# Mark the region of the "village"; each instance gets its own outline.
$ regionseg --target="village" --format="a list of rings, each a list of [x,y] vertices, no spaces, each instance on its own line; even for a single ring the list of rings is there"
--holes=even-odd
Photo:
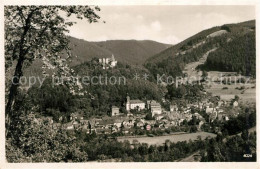
[[[214,103],[207,99],[201,102],[191,104],[187,104],[180,106],[175,103],[163,108],[160,103],[154,100],[146,100],[132,99],[127,95],[125,102],[125,109],[127,113],[120,112],[120,108],[114,105],[113,104],[107,116],[99,117],[92,117],[88,119],[85,118],[83,113],[72,113],[70,116],[69,122],[64,124],[52,122],[54,129],[61,127],[69,131],[79,130],[90,134],[95,132],[97,134],[105,134],[122,133],[125,135],[135,135],[135,130],[153,131],[154,130],[164,131],[171,128],[171,127],[182,126],[194,119],[196,119],[196,127],[195,131],[203,131],[201,126],[212,122],[217,119],[219,121],[228,121],[231,116],[236,116],[239,114],[230,114],[225,111],[225,108],[230,107],[234,108],[238,106],[238,100],[235,96],[228,101],[220,98],[222,97],[215,96],[218,101]],[[99,58],[99,64],[105,69],[113,68],[118,64],[113,54],[110,58]],[[200,112],[203,112],[207,114],[208,118],[203,117]],[[161,100],[165,103],[165,98]],[[205,95],[208,92],[204,92]]]
[[[122,112],[119,107],[112,105],[106,116],[98,117],[92,117],[87,119],[84,117],[84,113],[72,113],[70,116],[69,122],[64,124],[54,122],[51,120],[55,129],[61,127],[69,131],[73,131],[76,130],[85,132],[89,134],[93,133],[100,134],[106,134],[121,133],[125,135],[136,135],[135,130],[152,131],[154,130],[163,132],[170,128],[178,126],[181,127],[193,120],[197,120],[195,124],[196,128],[194,132],[199,131],[203,131],[202,127],[204,124],[208,124],[216,120],[224,122],[229,120],[231,116],[235,116],[239,115],[234,113],[232,114],[228,113],[227,108],[234,108],[238,107],[238,98],[235,96],[228,101],[220,98],[222,96],[214,96],[216,101],[214,103],[210,101],[210,97],[206,97],[203,101],[191,104],[179,105],[175,103],[169,103],[167,107],[163,106],[158,102],[154,100],[144,100],[132,99],[127,95],[124,104],[126,112]],[[99,63],[102,65],[103,69],[107,69],[115,67],[117,63],[113,54],[111,58],[103,58],[99,59]],[[207,114],[207,120],[203,115]],[[161,102],[166,102],[164,98]]]
[[[184,125],[184,121],[188,122],[195,118],[197,121],[196,130],[201,131],[203,124],[211,123],[216,119],[223,122],[229,120],[231,116],[236,116],[239,114],[229,114],[224,111],[226,107],[231,107],[233,108],[238,107],[238,101],[234,99],[228,102],[229,101],[218,100],[217,105],[207,100],[203,101],[197,104],[188,104],[185,106],[179,107],[175,104],[171,104],[168,110],[164,108],[162,108],[161,104],[154,100],[147,100],[146,102],[141,100],[131,100],[129,96],[127,96],[126,101],[126,106],[127,114],[121,113],[119,107],[115,106],[111,106],[111,108],[109,116],[99,117],[100,118],[95,117],[88,119],[84,118],[83,114],[77,113],[72,113],[70,118],[70,122],[64,124],[58,123],[53,123],[53,128],[63,127],[65,129],[69,131],[74,130],[79,130],[90,134],[94,132],[97,134],[109,134],[122,132],[125,135],[134,135],[134,130],[138,129],[147,131],[156,130],[164,131],[172,127],[180,126]],[[201,111],[206,113],[209,117],[208,121],[200,114],[197,112],[201,112]],[[147,118],[148,114],[152,114],[150,118]]]

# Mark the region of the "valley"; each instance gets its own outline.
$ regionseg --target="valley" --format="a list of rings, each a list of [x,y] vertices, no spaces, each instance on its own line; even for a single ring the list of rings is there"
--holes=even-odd
[[[8,161],[12,162],[23,161],[57,161],[76,162],[95,161],[150,162],[197,161],[248,161],[244,156],[245,152],[241,147],[248,146],[247,153],[253,158],[248,160],[253,162],[256,158],[255,148],[256,144],[256,65],[255,40],[255,20],[238,23],[219,25],[199,32],[176,44],[166,44],[148,40],[126,40],[88,41],[65,35],[51,42],[51,35],[47,34],[47,42],[54,45],[43,44],[45,50],[37,53],[30,51],[27,56],[22,51],[20,61],[16,62],[17,49],[10,50],[6,63],[11,63],[6,71],[6,93],[8,104],[10,128],[7,133],[7,141]],[[27,86],[21,81],[37,77],[41,83]],[[12,74],[18,74],[17,84],[13,83]],[[71,48],[69,57],[64,51]],[[47,50],[54,53],[44,55]],[[67,11],[72,12],[77,9],[71,8]],[[14,44],[10,43],[8,47],[12,48]],[[161,77],[162,83],[157,81]],[[177,79],[184,80],[184,84]],[[61,42],[54,46],[56,41]]]

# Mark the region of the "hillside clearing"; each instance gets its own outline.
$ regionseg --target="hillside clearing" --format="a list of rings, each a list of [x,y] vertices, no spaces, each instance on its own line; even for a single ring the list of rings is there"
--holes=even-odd
[[[220,30],[218,31],[217,31],[208,35],[207,37],[212,37],[210,38],[214,37],[219,36],[228,32],[225,30]]]
[[[225,77],[230,79],[231,80],[236,80],[242,77],[238,76],[236,72],[228,72],[212,71],[208,71],[208,78],[212,81],[206,85],[205,90],[213,95],[220,96],[221,100],[229,101],[234,98],[235,95],[239,96],[240,100],[240,101],[245,102],[255,103],[256,101],[256,94],[255,83],[245,83],[247,84],[239,83],[223,84],[219,83],[215,83],[214,80],[218,80],[221,78]],[[190,63],[186,65],[184,70],[183,72],[184,74],[185,72],[189,79],[195,81],[201,79],[202,73],[202,71],[195,70],[198,65],[204,64],[209,54],[209,53],[213,52],[218,48],[213,48],[204,54],[199,61]],[[239,90],[240,87],[244,87],[244,89],[243,90]],[[228,90],[223,90],[223,88],[225,88]]]

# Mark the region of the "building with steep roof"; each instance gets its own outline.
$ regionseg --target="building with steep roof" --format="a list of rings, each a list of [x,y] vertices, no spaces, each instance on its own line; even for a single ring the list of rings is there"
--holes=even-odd
[[[152,115],[153,116],[157,114],[161,114],[162,113],[162,109],[160,103],[156,102],[157,101],[152,100],[150,104],[150,107]]]

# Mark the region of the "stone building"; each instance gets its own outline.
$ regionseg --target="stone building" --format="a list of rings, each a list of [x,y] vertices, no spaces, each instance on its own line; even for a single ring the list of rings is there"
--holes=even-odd
[[[114,55],[112,55],[111,58],[101,58],[99,59],[99,63],[102,64],[104,70],[105,69],[112,68],[116,66],[117,65],[117,61],[115,59]]]

